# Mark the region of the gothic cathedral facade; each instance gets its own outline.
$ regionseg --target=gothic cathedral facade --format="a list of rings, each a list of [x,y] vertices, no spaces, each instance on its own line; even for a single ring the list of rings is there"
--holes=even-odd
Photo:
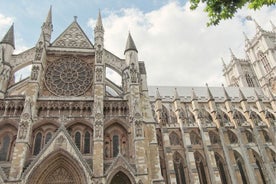
[[[14,54],[14,29],[13,24],[0,43],[0,183],[7,184],[206,184],[241,184],[271,184],[276,182],[276,97],[276,29],[274,25],[271,32],[263,30],[258,24],[256,36],[252,40],[246,39],[246,49],[247,59],[238,59],[232,52],[232,59],[228,65],[224,64],[224,75],[229,87],[177,87],[177,88],[147,86],[147,74],[144,62],[138,60],[138,52],[131,34],[128,35],[123,60],[104,48],[104,30],[100,12],[94,30],[94,43],[91,42],[75,19],[56,40],[51,41],[52,27],[52,13],[51,8],[41,29],[41,33],[35,46],[19,54]],[[14,73],[28,65],[32,66],[30,77],[15,82]],[[106,77],[107,67],[121,75],[122,83],[118,85]]]

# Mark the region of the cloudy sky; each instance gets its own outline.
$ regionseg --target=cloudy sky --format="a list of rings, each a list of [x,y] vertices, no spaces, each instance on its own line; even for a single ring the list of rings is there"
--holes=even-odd
[[[99,0],[79,0],[78,2],[71,0],[49,0],[45,1],[27,0],[0,0],[0,38],[2,38],[12,23],[15,23],[16,48],[16,52],[20,52],[35,45],[40,33],[40,29],[49,9],[52,4],[54,31],[52,37],[52,42],[72,22],[74,16],[78,16],[78,22],[93,43],[93,30],[99,9],[101,9],[102,16],[105,29],[105,48],[118,56],[122,58],[128,33],[130,31],[135,42],[139,53],[139,60],[145,61],[148,77],[148,84],[153,85],[186,86],[202,86],[207,83],[211,86],[220,86],[225,81],[222,75],[222,57],[227,64],[230,59],[229,47],[231,48],[236,56],[240,58],[244,58],[244,40],[243,31],[247,34],[249,38],[253,38],[255,31],[255,25],[253,21],[248,21],[244,18],[249,15],[256,20],[263,28],[270,31],[271,27],[270,20],[276,25],[276,7],[264,7],[256,12],[245,8],[239,11],[232,20],[222,21],[219,26],[206,27],[208,20],[207,15],[203,12],[204,4],[193,12],[189,8],[189,2],[177,0]]]

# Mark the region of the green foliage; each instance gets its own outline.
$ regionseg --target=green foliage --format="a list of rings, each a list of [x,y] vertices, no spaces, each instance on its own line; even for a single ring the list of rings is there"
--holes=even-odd
[[[218,25],[221,20],[229,19],[233,17],[237,11],[239,9],[248,4],[248,8],[255,10],[260,8],[265,5],[268,6],[274,5],[276,4],[276,0],[190,0],[191,4],[190,8],[193,10],[197,8],[200,2],[207,4],[206,5],[204,11],[208,13],[209,21],[207,24],[208,26],[213,25]]]

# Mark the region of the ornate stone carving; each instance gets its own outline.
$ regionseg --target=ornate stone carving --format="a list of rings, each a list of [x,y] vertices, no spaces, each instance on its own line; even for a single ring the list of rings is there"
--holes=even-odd
[[[103,126],[101,121],[96,121],[95,126],[95,137],[97,138],[101,138],[102,136],[102,126]]]
[[[38,44],[37,48],[36,46],[35,60],[40,60],[42,55],[43,49],[43,43],[41,40]]]
[[[62,145],[65,140],[65,139],[62,135],[58,137],[56,142],[58,145]]]
[[[65,183],[67,184],[71,184],[75,183],[75,182],[71,173],[70,173],[62,167],[57,168],[53,173],[52,173],[48,176],[47,176],[45,180],[45,184],[58,184],[62,183],[61,184]]]
[[[24,121],[22,123],[21,121],[19,127],[19,131],[18,135],[19,139],[25,139],[27,134],[28,122]]]
[[[98,67],[96,69],[96,81],[98,82],[102,82],[102,77],[103,69]]]
[[[136,133],[136,137],[142,137],[143,136],[142,127],[142,121],[136,121],[135,124]]]
[[[31,80],[37,80],[38,76],[39,68],[39,66],[34,66],[32,67]]]
[[[132,63],[130,67],[130,71],[131,81],[132,83],[136,83],[137,81],[137,71],[134,65],[134,63]]]
[[[63,57],[65,58],[61,58],[54,62],[49,65],[46,70],[45,77],[45,83],[48,89],[53,93],[58,96],[78,96],[83,94],[88,90],[92,83],[93,74],[92,69],[92,68],[89,64],[85,62],[80,59],[73,57]]]

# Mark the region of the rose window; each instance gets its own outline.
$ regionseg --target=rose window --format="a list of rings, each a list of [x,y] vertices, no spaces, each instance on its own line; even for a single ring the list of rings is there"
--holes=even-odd
[[[46,70],[45,77],[45,82],[47,87],[50,91],[56,95],[61,96],[78,96],[84,94],[88,89],[91,86],[93,77],[92,67],[87,63],[77,58],[71,57],[65,57],[67,58],[62,58],[55,61],[48,66]]]

